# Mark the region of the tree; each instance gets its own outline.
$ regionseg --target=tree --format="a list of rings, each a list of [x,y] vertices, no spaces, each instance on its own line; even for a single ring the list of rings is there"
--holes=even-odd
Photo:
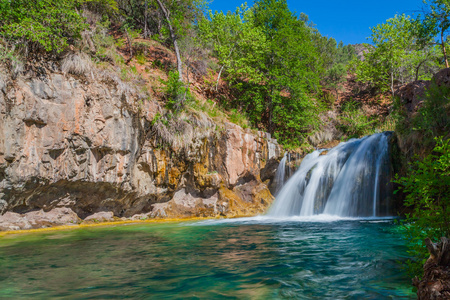
[[[327,70],[325,80],[327,86],[335,90],[336,95],[336,99],[339,100],[339,90],[341,90],[343,86],[342,85],[346,80],[347,71],[343,63],[339,63],[334,65],[332,65],[334,66]]]
[[[179,79],[181,81],[183,81],[183,70],[181,58],[176,34],[171,22],[170,15],[169,11],[166,8],[161,1],[162,0],[156,0],[159,6],[165,17],[169,30],[171,39],[173,43],[174,48],[177,60],[177,67]]]
[[[117,0],[119,10],[125,19],[123,26],[126,28],[132,28],[143,31],[143,37],[146,38],[153,36],[161,41],[173,46],[177,60],[177,68],[181,81],[183,81],[183,68],[182,57],[179,45],[180,40],[191,33],[193,25],[202,14],[206,4],[206,0]],[[106,2],[111,0],[102,0]]]
[[[317,123],[316,112],[317,105],[310,95],[318,92],[320,87],[319,74],[323,71],[322,62],[313,41],[313,30],[305,23],[305,16],[298,17],[290,11],[285,0],[261,0],[255,2],[253,7],[249,9],[245,6],[240,7],[234,13],[210,12],[209,17],[202,20],[198,24],[200,35],[204,37],[206,43],[211,44],[219,65],[219,80],[221,76],[226,80],[237,96],[226,104],[235,107],[245,112],[254,126],[269,131],[283,143],[298,146]]]
[[[428,7],[428,11],[426,11],[422,20],[423,27],[420,32],[420,36],[422,43],[429,44],[431,43],[440,45],[443,55],[445,64],[448,69],[449,66],[446,47],[447,37],[448,30],[450,26],[450,0],[432,0],[430,1],[424,0],[424,2]],[[439,37],[439,41],[434,43],[432,41],[435,36]]]
[[[394,87],[397,82],[404,83],[411,81],[419,77],[419,72],[424,63],[432,60],[431,54],[432,52],[424,48],[418,37],[418,33],[421,29],[421,23],[403,14],[387,20],[386,23],[380,24],[373,28],[371,38],[373,45],[364,56],[364,61],[360,61],[356,58],[353,62],[358,81],[367,82],[382,91],[390,90],[394,95]]]
[[[259,0],[254,4],[255,26],[260,28],[264,34],[267,42],[267,48],[262,57],[262,62],[259,68],[265,79],[264,88],[260,88],[259,98],[263,100],[264,106],[267,110],[266,117],[267,129],[277,137],[281,137],[295,144],[301,142],[300,137],[310,131],[315,122],[315,106],[309,95],[318,91],[320,85],[318,75],[323,68],[317,62],[318,55],[313,43],[310,28],[290,11],[285,0]]]
[[[338,44],[337,51],[335,61],[336,62],[334,63],[347,65],[355,56],[356,58],[356,53],[355,48],[351,45],[344,45],[342,41]]]
[[[70,40],[79,38],[81,33],[87,26],[84,19],[79,12],[80,5],[80,1],[72,0],[38,0],[34,1],[24,0],[0,0],[0,33],[4,38],[18,46],[25,46],[24,52],[28,53],[32,50],[42,49],[46,51],[62,52],[68,45]]]
[[[243,5],[233,13],[229,12],[226,14],[219,12],[213,13],[209,10],[209,19],[204,18],[199,21],[198,30],[203,39],[206,44],[212,44],[213,52],[218,61],[220,67],[216,85],[216,91],[223,72],[227,72],[227,78],[231,81],[245,78],[249,82],[260,82],[262,79],[257,67],[261,54],[264,50],[266,42],[265,37],[260,28],[254,26],[253,20],[254,16],[253,11],[249,9],[246,5]]]

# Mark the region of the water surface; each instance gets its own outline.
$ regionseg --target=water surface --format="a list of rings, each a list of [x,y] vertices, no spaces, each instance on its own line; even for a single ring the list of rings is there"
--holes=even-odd
[[[145,224],[109,227],[102,227],[33,234],[11,235],[0,238],[0,298],[27,299],[32,297],[40,299],[57,298],[84,299],[126,298],[141,299],[414,299],[411,289],[410,280],[402,271],[397,261],[405,260],[405,246],[392,221],[378,220],[350,220],[292,219],[283,222],[259,218],[238,220],[185,223]]]

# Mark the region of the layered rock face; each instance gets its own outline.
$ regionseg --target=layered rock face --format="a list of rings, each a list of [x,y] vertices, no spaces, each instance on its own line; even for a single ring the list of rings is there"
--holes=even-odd
[[[199,129],[192,124],[191,132],[202,131],[202,134],[191,134],[184,146],[162,144],[155,131],[153,119],[160,110],[157,103],[139,97],[139,93],[111,75],[72,76],[43,68],[37,71],[32,69],[24,76],[13,80],[9,75],[0,75],[0,214],[0,229],[17,229],[21,225],[1,225],[12,218],[26,219],[27,213],[41,210],[45,213],[59,208],[70,209],[82,219],[99,212],[112,212],[115,217],[137,218],[207,216],[232,216],[251,215],[263,212],[273,199],[267,187],[267,182],[273,175],[283,150],[267,133],[245,130],[229,122],[219,128],[199,112],[196,116],[209,122],[207,128]]]

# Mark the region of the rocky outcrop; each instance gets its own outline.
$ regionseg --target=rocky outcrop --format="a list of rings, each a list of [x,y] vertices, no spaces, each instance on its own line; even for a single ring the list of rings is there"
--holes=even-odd
[[[420,80],[419,81],[415,81],[408,84],[399,88],[396,92],[396,96],[400,97],[408,113],[416,112],[420,103],[422,103],[425,91],[430,85],[430,81]]]
[[[413,281],[414,286],[417,288],[417,295],[419,300],[429,300],[427,299],[439,300],[450,299],[450,240],[442,236],[440,243],[436,244],[432,243],[428,238],[425,242],[430,253],[430,256],[424,266],[424,274],[421,280],[416,277]]]
[[[369,52],[369,48],[370,48],[374,47],[369,44],[352,44],[351,46],[354,48],[356,55],[357,56],[359,60],[364,61],[365,59],[364,57],[365,53]]]
[[[412,113],[417,112],[424,100],[426,90],[434,83],[438,87],[445,87],[450,88],[450,68],[446,68],[441,70],[433,76],[432,81],[420,80],[412,82],[400,87],[395,91],[395,95],[399,97],[403,103],[408,113]]]
[[[267,170],[275,165],[281,155],[282,149],[269,134],[247,130],[228,122],[219,127],[201,113],[196,112],[196,119],[184,122],[190,127],[190,136],[185,138],[181,135],[176,138],[184,143],[163,144],[154,124],[154,118],[161,110],[157,102],[149,100],[112,74],[97,72],[86,75],[72,76],[58,71],[58,66],[52,68],[30,68],[24,75],[13,80],[6,71],[0,72],[0,158],[0,214],[11,213],[23,214],[42,210],[46,212],[61,208],[71,209],[82,219],[99,212],[110,212],[116,217],[131,217],[137,214],[154,217],[221,216],[249,215],[263,212],[273,199],[267,187],[272,172]],[[206,120],[210,125],[202,127],[196,123]]]

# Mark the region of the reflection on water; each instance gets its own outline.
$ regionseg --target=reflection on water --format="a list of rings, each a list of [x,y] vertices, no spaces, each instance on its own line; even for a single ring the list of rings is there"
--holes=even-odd
[[[248,219],[236,222],[214,222],[123,226],[74,230],[64,232],[9,236],[0,239],[0,298],[39,298],[66,297],[72,299],[136,298],[143,299],[230,299],[280,299],[412,299],[410,280],[400,269],[397,260],[402,260],[405,249],[391,221],[371,221],[349,220],[330,222],[279,222]]]

